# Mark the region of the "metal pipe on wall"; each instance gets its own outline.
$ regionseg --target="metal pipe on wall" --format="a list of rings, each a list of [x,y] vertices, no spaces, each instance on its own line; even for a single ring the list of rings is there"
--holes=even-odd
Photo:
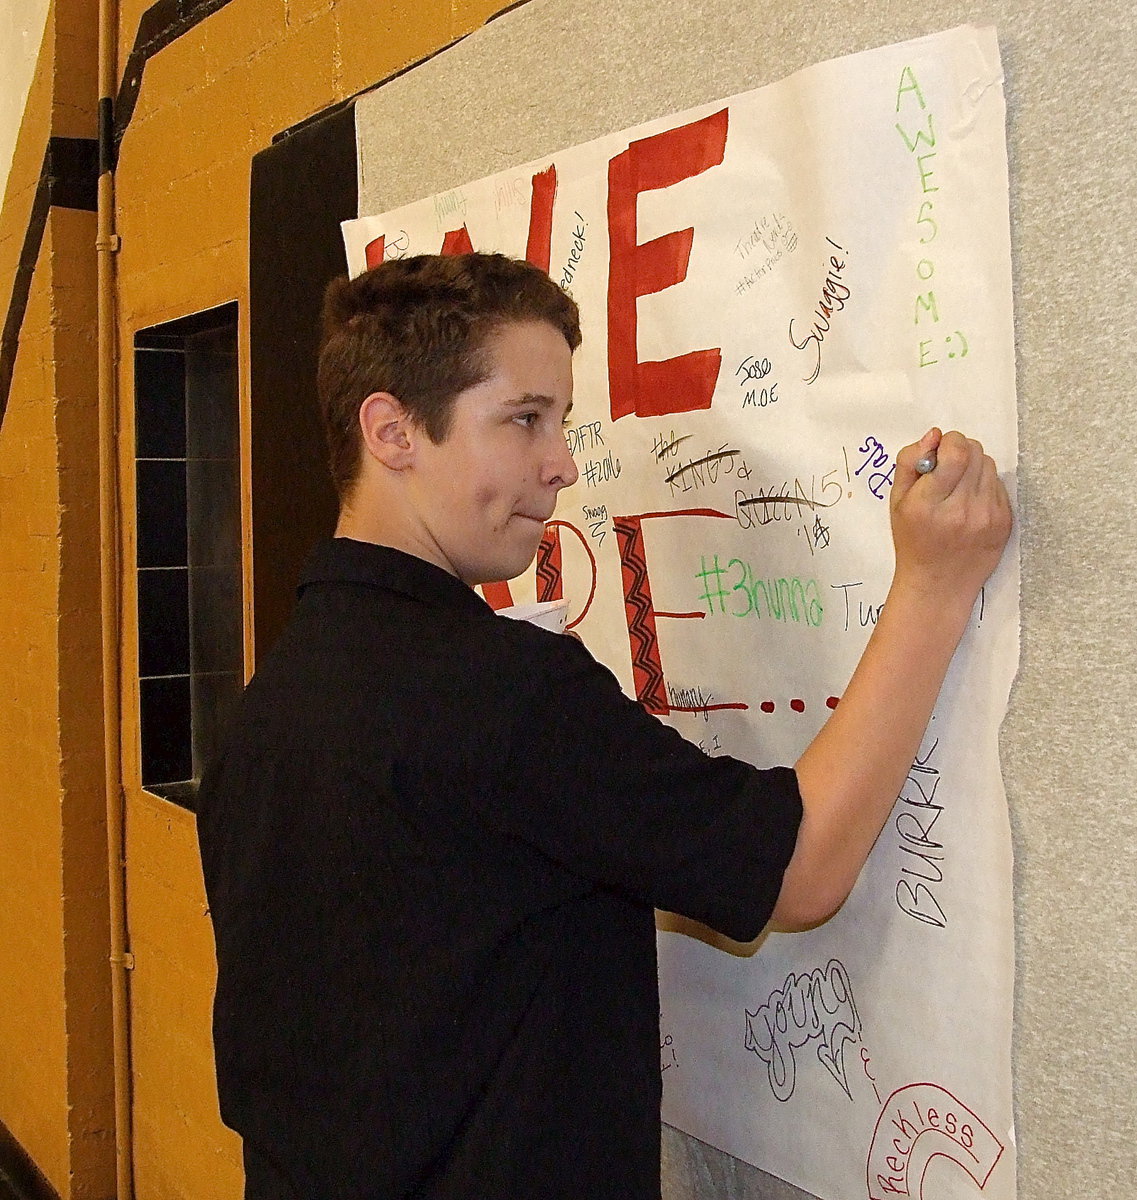
[[[129,1001],[128,973],[133,961],[127,949],[124,834],[125,807],[121,765],[121,595],[117,371],[118,366],[115,258],[120,240],[115,232],[114,193],[115,140],[114,115],[118,8],[116,0],[98,0],[99,171],[97,205],[97,285],[100,574],[104,757],[109,885],[116,1168],[116,1200],[133,1200],[133,1176]]]

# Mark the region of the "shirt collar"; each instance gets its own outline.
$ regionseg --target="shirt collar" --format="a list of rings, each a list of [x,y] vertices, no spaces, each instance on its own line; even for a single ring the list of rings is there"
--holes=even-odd
[[[343,537],[324,539],[314,549],[300,578],[297,592],[301,595],[308,585],[323,583],[353,583],[394,591],[421,601],[488,614],[493,610],[472,588],[441,568],[414,556],[387,546]]]

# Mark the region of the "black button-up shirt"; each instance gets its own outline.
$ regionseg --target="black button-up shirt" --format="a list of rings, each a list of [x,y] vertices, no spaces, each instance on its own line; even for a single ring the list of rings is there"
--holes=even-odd
[[[768,918],[795,842],[801,806],[792,770],[760,771],[728,757],[709,758],[622,693],[614,676],[574,640],[495,615],[472,589],[430,564],[386,547],[337,538],[319,547],[307,569],[294,618],[247,690],[225,750],[199,790],[198,828],[219,965],[214,1027],[222,1116],[307,1199],[415,1197],[427,1200],[658,1198],[660,1070],[653,906],[678,911],[742,940],[756,936]]]

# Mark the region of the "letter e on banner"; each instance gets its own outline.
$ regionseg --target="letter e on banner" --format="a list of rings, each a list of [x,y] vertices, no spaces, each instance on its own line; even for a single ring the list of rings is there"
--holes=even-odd
[[[668,187],[723,163],[728,129],[727,108],[700,120],[635,142],[609,162],[608,218],[610,251],[608,298],[608,359],[612,420],[628,415],[655,416],[709,408],[721,364],[721,348],[694,351],[662,362],[639,362],[637,299],[679,284],[686,278],[694,232],[693,227],[667,234],[641,245],[637,239],[637,200],[640,193]]]

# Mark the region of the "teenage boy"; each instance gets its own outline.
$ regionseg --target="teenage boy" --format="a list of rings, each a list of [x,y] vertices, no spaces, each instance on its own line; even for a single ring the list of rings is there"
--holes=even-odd
[[[395,260],[328,289],[318,385],[341,510],[335,537],[314,551],[291,623],[250,684],[224,753],[201,784],[198,825],[219,965],[214,1025],[222,1118],[244,1137],[249,1200],[415,1197],[421,1200],[647,1200],[660,1195],[658,1013],[653,907],[681,912],[738,939],[754,939],[770,921],[790,930],[823,922],[844,902],[899,792],[980,587],[998,562],[1012,525],[1009,504],[992,460],[962,434],[933,431],[898,455],[891,505],[896,567],[887,602],[841,703],[793,768],[758,769],[728,757],[710,758],[640,708],[577,641],[494,615],[471,585],[515,577],[530,565],[560,491],[578,478],[562,432],[572,403],[572,353],[581,341],[575,303],[535,267],[492,254]],[[935,452],[939,465],[921,477],[914,463]]]

